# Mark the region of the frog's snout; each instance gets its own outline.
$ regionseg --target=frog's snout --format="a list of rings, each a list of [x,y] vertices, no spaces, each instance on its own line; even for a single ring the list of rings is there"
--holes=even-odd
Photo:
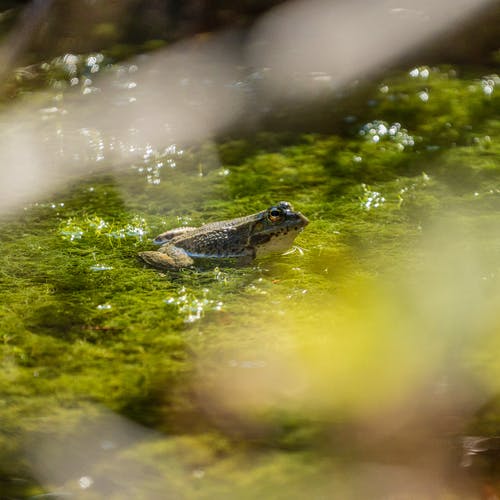
[[[309,220],[308,218],[304,216],[301,212],[297,212],[297,215],[301,222],[304,227],[308,225],[310,221]]]

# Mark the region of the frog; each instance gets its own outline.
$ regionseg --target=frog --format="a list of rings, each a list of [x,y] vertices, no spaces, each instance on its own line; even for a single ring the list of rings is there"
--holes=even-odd
[[[171,229],[159,235],[152,242],[161,247],[155,251],[142,251],[137,256],[146,264],[160,270],[176,270],[195,266],[196,259],[236,259],[237,264],[242,266],[250,264],[256,258],[273,253],[283,253],[291,247],[298,234],[309,224],[309,220],[300,212],[294,210],[291,204],[284,200],[262,211],[249,215],[233,219],[209,223],[198,227],[182,227]]]

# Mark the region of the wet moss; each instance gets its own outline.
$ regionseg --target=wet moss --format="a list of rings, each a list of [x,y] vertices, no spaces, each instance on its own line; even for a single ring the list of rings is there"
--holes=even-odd
[[[298,491],[311,493],[307,479],[320,475],[318,491],[326,491],[324,471],[332,466],[320,443],[339,436],[331,422],[347,421],[346,429],[373,410],[372,401],[357,401],[345,387],[370,387],[379,374],[363,372],[363,362],[378,369],[383,382],[424,370],[426,360],[414,356],[414,345],[437,349],[456,333],[458,345],[449,357],[487,392],[498,391],[495,349],[499,322],[488,314],[487,328],[458,314],[469,303],[483,313],[498,304],[498,231],[500,200],[498,93],[486,94],[479,74],[461,77],[447,69],[420,70],[417,76],[398,73],[373,88],[370,102],[359,105],[355,121],[338,134],[260,134],[188,148],[178,159],[177,167],[159,171],[156,185],[137,169],[85,179],[3,221],[0,251],[0,383],[3,409],[0,434],[0,466],[4,477],[30,476],[21,450],[27,430],[45,431],[37,416],[67,429],[77,425],[67,414],[90,404],[102,405],[144,426],[176,438],[141,449],[141,459],[165,472],[160,460],[180,456],[189,473],[206,469],[208,487],[189,486],[200,498],[228,494],[254,497],[264,483],[262,496],[296,479]],[[260,260],[244,269],[225,262],[203,263],[197,268],[163,274],[145,267],[135,258],[138,251],[150,248],[150,239],[167,228],[232,218],[256,211],[285,198],[312,220],[296,242],[304,251]],[[343,401],[326,408],[316,401],[293,399],[304,379],[314,367],[292,362],[293,370],[275,366],[277,353],[293,357],[295,343],[313,351],[321,345],[331,348],[329,331],[339,331],[332,345],[345,350],[349,363],[332,353],[338,371],[329,372]],[[440,254],[453,260],[454,248],[474,250],[474,279],[457,282],[475,293],[469,301],[453,295],[453,286],[433,295],[433,280],[416,302],[406,285],[418,287],[427,279],[422,261]],[[445,237],[432,254],[425,244],[438,218],[460,227],[447,247]],[[499,433],[491,404],[470,423],[470,431]],[[262,371],[269,376],[240,402],[229,381],[238,379],[243,395],[248,382],[245,371],[259,382]],[[384,325],[365,332],[350,315],[353,309],[369,316],[369,323]],[[375,364],[366,346],[395,366],[393,374],[384,372],[387,363]],[[443,308],[436,317],[425,306],[426,293]],[[34,492],[32,481],[20,486],[6,485],[7,491]],[[458,259],[446,280],[465,273]],[[394,310],[400,308],[416,321],[408,326]],[[422,374],[422,386],[441,368],[429,363],[431,374]],[[256,464],[242,472],[249,456],[259,457]],[[338,329],[345,321],[350,326],[344,339]],[[376,397],[389,397],[374,383]],[[227,387],[228,402],[217,393]],[[393,292],[380,291],[378,279]],[[468,342],[470,332],[483,332]],[[231,484],[217,482],[228,475]],[[408,383],[408,392],[421,390]],[[349,371],[351,361],[359,372]],[[273,388],[273,376],[281,385]],[[372,311],[363,301],[374,303]]]

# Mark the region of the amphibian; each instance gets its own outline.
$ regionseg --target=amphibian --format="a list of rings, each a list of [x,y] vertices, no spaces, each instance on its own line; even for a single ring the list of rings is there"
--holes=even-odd
[[[146,263],[158,269],[176,269],[192,266],[195,258],[236,258],[241,265],[247,264],[257,257],[274,252],[283,252],[292,246],[293,241],[302,229],[309,223],[308,219],[299,212],[294,211],[290,203],[282,201],[277,204],[263,211],[247,216],[224,221],[210,223],[199,227],[184,227],[173,229],[161,234],[155,238],[154,243],[162,246],[156,251],[147,251],[139,253],[139,257]]]

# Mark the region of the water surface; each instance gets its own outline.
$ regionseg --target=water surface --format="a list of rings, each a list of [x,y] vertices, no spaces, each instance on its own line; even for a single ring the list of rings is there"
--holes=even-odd
[[[62,71],[45,98],[37,116],[49,141],[60,140],[59,163],[78,165],[49,195],[37,195],[3,217],[1,231],[0,385],[2,396],[0,443],[1,490],[15,498],[48,492],[87,498],[177,498],[284,498],[329,497],[333,491],[342,498],[382,497],[394,491],[418,498],[460,498],[464,490],[477,499],[481,487],[498,487],[498,471],[479,460],[460,465],[462,439],[468,435],[494,436],[500,432],[498,408],[500,193],[498,77],[485,70],[426,66],[405,69],[375,81],[360,101],[331,95],[323,106],[343,104],[348,111],[337,119],[336,133],[263,131],[190,145],[167,141],[161,148],[135,137],[133,129],[119,139],[98,128],[73,129],[64,122],[66,104],[75,98],[71,86],[90,99],[100,91],[85,80],[103,60],[94,55],[83,59],[63,59],[52,63]],[[169,228],[233,218],[257,211],[286,199],[312,221],[296,241],[298,251],[261,260],[242,268],[223,261],[165,274],[143,266],[135,254],[152,247],[152,238]],[[120,106],[135,105],[135,77],[141,66],[107,67]]]

